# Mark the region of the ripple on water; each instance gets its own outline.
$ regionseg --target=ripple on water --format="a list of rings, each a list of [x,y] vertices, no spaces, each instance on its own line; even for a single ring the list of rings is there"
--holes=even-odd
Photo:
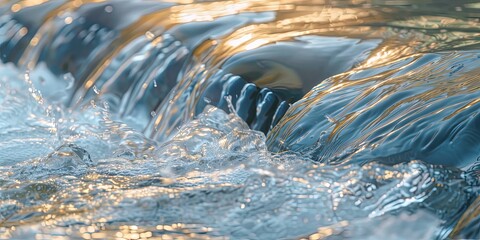
[[[171,1],[119,1],[8,1],[0,4],[0,59],[18,65],[0,65],[0,238],[20,239],[65,237],[90,239],[195,238],[281,239],[286,238],[334,239],[354,237],[369,239],[396,237],[422,239],[453,237],[477,238],[478,206],[478,80],[478,6],[467,1],[338,1],[322,3],[303,0],[270,1],[244,0],[223,2]]]

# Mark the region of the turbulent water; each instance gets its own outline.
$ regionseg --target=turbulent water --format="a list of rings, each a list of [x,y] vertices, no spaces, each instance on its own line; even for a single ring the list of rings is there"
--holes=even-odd
[[[480,238],[479,156],[480,146],[480,5],[474,1],[353,0],[323,1],[281,0],[200,1],[178,0],[159,1],[45,0],[0,1],[0,123],[0,239],[346,239],[411,239]]]

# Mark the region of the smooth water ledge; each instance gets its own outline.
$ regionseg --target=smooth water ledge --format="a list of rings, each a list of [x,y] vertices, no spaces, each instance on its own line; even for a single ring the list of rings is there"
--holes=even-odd
[[[480,94],[480,88],[475,78],[479,69],[478,51],[459,51],[420,55],[414,59],[410,57],[376,69],[359,70],[369,73],[361,78],[357,70],[331,78],[317,86],[302,100],[294,104],[270,135],[268,139],[269,148],[274,151],[290,150],[304,153],[319,161],[332,163],[350,161],[359,162],[378,161],[391,164],[401,161],[419,159],[427,162],[467,168],[476,162],[480,153],[476,147],[480,143],[479,114],[480,106],[477,101]]]

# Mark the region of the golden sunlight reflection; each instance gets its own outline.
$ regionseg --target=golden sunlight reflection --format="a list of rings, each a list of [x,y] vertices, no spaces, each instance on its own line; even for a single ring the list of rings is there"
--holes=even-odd
[[[101,74],[110,63],[112,58],[118,55],[120,50],[131,41],[143,35],[150,39],[154,36],[152,33],[153,29],[164,28],[169,29],[179,24],[198,21],[212,21],[221,17],[244,12],[262,12],[277,11],[276,20],[266,24],[250,24],[233,32],[229,37],[217,43],[216,40],[206,41],[203,45],[196,47],[195,54],[199,53],[215,42],[215,48],[209,56],[214,56],[213,65],[239,52],[250,50],[279,41],[289,41],[296,37],[308,34],[327,33],[340,30],[350,24],[365,24],[380,17],[379,13],[370,9],[366,10],[315,7],[314,3],[307,1],[266,1],[250,0],[248,1],[236,1],[205,3],[195,3],[178,5],[170,8],[166,11],[161,11],[150,14],[143,17],[123,31],[123,37],[118,39],[113,43],[116,47],[90,75],[84,83],[85,91],[90,90]],[[372,35],[368,37],[374,38],[376,36]],[[294,8],[298,10],[293,12]]]
[[[480,219],[480,197],[477,197],[467,210],[464,213],[454,228],[449,237],[453,238],[451,239],[456,239],[462,231],[465,231],[468,226],[473,224]]]
[[[340,0],[238,0],[216,1],[186,0],[142,1],[77,0],[67,1],[28,0],[0,1],[8,15],[0,25],[0,31],[8,36],[0,40],[1,47],[10,50],[0,57],[28,71],[20,77],[27,96],[22,100],[18,89],[9,90],[10,78],[0,79],[0,89],[9,91],[0,98],[5,104],[0,107],[0,145],[7,150],[0,154],[0,239],[14,238],[19,235],[37,239],[222,239],[228,238],[319,239],[342,236],[343,230],[356,228],[357,219],[372,221],[398,210],[426,208],[442,217],[464,207],[471,194],[463,169],[467,164],[450,168],[410,160],[427,158],[433,152],[456,160],[464,154],[449,151],[456,143],[453,139],[465,136],[465,143],[477,142],[477,130],[457,134],[467,123],[476,126],[480,69],[474,63],[480,56],[473,50],[480,45],[480,28],[477,20],[455,14],[464,8],[478,9],[478,3],[444,9],[416,9],[424,5],[410,1]],[[478,199],[463,215],[450,236],[455,237],[466,226],[479,218]],[[51,95],[53,103],[35,87],[36,83],[46,89],[55,88]],[[9,150],[22,143],[20,153],[29,157],[24,162]],[[443,134],[449,141],[437,146],[435,137]],[[40,7],[38,19],[28,11]],[[17,116],[22,125],[7,121]],[[457,103],[445,105],[443,101],[450,98]],[[436,130],[442,123],[449,126]]]
[[[46,2],[49,0],[23,0],[16,3],[11,6],[11,11],[13,12],[17,12],[24,8],[29,7],[35,6]]]

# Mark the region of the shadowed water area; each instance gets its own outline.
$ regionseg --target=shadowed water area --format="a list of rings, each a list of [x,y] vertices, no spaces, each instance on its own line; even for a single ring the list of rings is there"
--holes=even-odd
[[[480,239],[479,166],[480,140],[480,4],[475,1],[352,0],[324,1],[289,0],[273,1],[118,0],[114,1],[90,0],[57,1],[35,0],[0,1],[0,186],[0,239],[371,239]]]

